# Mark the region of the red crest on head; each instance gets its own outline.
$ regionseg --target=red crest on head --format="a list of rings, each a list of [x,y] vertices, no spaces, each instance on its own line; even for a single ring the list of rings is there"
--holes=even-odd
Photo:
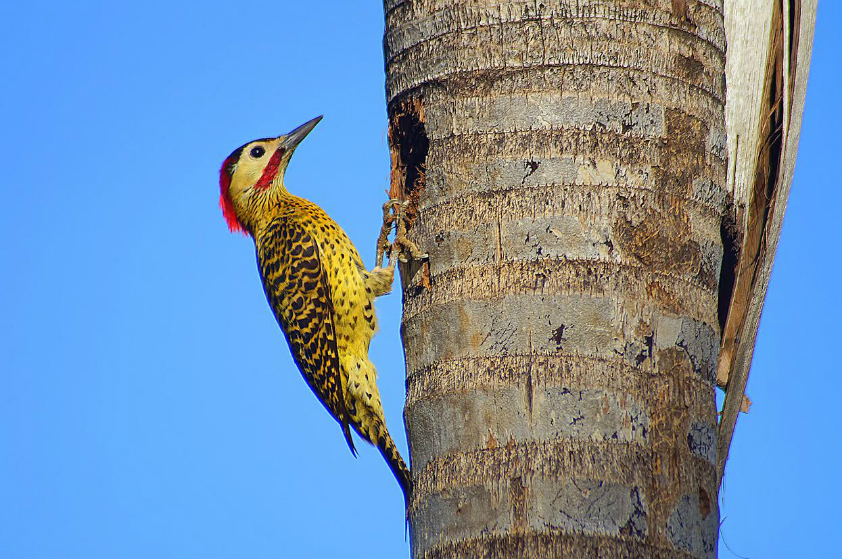
[[[223,215],[231,232],[247,233],[243,225],[237,218],[232,199],[229,192],[229,189],[234,170],[233,167],[238,160],[243,148],[239,148],[228,157],[224,162],[220,170],[220,207],[223,211]]]

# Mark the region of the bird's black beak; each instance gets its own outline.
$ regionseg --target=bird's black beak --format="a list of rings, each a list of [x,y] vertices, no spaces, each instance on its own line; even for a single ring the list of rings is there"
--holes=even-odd
[[[293,151],[297,146],[313,129],[323,117],[322,116],[318,116],[293,130],[287,134],[281,142],[280,147],[282,147],[288,152]]]

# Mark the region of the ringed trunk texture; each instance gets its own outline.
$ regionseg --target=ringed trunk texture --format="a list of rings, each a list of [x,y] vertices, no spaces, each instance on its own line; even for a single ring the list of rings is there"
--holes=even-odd
[[[722,0],[386,0],[385,52],[393,194],[411,200],[409,237],[429,254],[429,263],[401,266],[404,302],[402,331],[407,361],[407,422],[414,490],[408,509],[412,557],[716,557],[718,534],[715,379],[719,345],[718,297],[727,163],[724,115],[725,38]]]

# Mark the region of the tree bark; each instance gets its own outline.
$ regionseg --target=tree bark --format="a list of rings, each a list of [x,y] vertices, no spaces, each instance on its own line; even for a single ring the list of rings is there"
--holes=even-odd
[[[718,534],[715,379],[719,347],[718,296],[727,167],[724,113],[725,38],[722,0],[570,0],[518,1],[386,0],[385,50],[393,194],[409,200],[410,238],[429,254],[429,262],[402,266],[404,313],[402,329],[407,362],[407,422],[414,490],[408,509],[413,557],[716,557]]]

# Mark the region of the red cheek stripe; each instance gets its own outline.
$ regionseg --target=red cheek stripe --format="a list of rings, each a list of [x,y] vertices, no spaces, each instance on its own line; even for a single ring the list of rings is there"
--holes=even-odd
[[[273,182],[277,174],[281,160],[285,151],[283,148],[278,148],[274,153],[265,167],[261,177],[255,185],[255,189],[267,189]]]

